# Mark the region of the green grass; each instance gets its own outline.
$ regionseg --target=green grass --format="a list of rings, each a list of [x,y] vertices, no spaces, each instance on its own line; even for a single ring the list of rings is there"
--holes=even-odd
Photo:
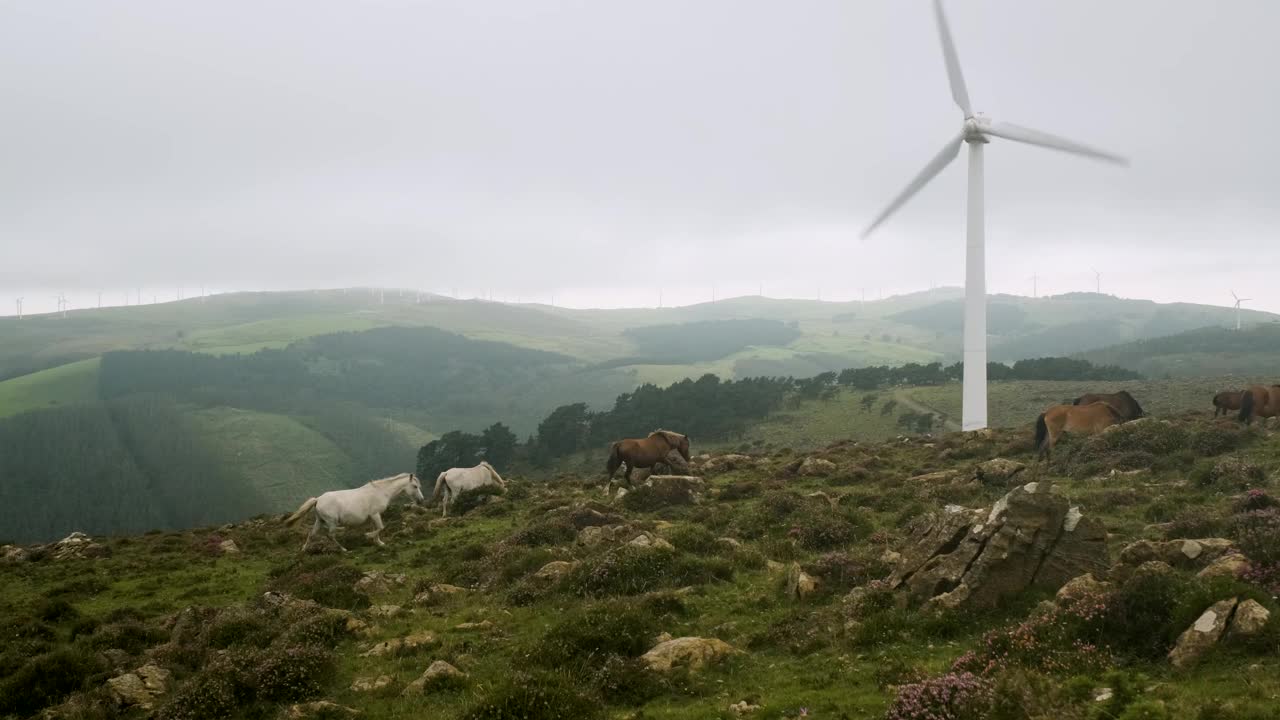
[[[92,358],[17,377],[0,383],[0,417],[7,417],[21,412],[55,406],[95,402],[97,398],[97,374],[99,358]]]
[[[206,442],[217,451],[231,472],[241,477],[259,492],[265,501],[264,511],[279,512],[295,510],[305,499],[330,490],[353,486],[368,480],[353,477],[348,458],[324,436],[289,417],[232,408],[216,408],[192,411],[190,417]]]

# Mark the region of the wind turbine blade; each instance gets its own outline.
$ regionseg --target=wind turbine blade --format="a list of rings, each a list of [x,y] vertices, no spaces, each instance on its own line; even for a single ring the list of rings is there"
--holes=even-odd
[[[964,113],[966,118],[972,117],[973,113],[955,47],[941,2],[941,0],[935,0],[934,5],[941,43],[953,98]]]
[[[1051,134],[1005,122],[993,122],[982,127],[982,133],[1014,141],[1092,158],[1124,166],[1130,164],[1126,158]]]
[[[921,189],[956,157],[963,142],[964,135],[962,132],[945,145],[926,166],[910,183],[875,219],[862,233],[863,240],[867,237],[894,212]]]

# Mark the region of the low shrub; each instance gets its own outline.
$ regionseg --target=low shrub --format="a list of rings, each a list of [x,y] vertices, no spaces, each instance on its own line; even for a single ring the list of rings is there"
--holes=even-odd
[[[736,480],[723,487],[719,494],[718,499],[722,501],[733,501],[746,499],[759,496],[761,492],[760,482],[748,480]]]
[[[1152,418],[1142,418],[1111,428],[1107,431],[1090,437],[1084,444],[1083,450],[1091,455],[1121,453],[1139,451],[1158,456],[1173,454],[1184,448],[1188,441],[1188,432],[1181,426]]]
[[[664,483],[656,485],[641,485],[633,489],[622,498],[622,505],[629,510],[636,512],[652,512],[666,507],[691,505],[694,501],[694,496],[690,488],[680,483]]]
[[[1244,445],[1250,437],[1247,432],[1236,426],[1218,424],[1204,425],[1190,434],[1187,446],[1199,456],[1210,457],[1223,454],[1237,449]]]
[[[275,702],[292,702],[318,696],[336,675],[336,657],[331,651],[315,645],[278,645],[267,652],[253,670],[257,699]]]
[[[348,564],[333,556],[311,556],[286,566],[280,567],[272,571],[268,589],[289,594],[299,598],[311,600],[327,607],[346,610],[364,609],[370,606],[370,599],[366,594],[355,588],[355,583],[363,577],[363,571],[358,567]]]
[[[990,681],[968,672],[953,672],[919,682],[901,686],[885,715],[885,720],[986,720],[993,700],[993,689]]]
[[[461,720],[559,720],[566,718],[589,720],[600,717],[601,709],[599,702],[580,693],[564,675],[547,673],[534,674],[518,672],[488,692],[462,713]]]
[[[213,720],[232,717],[241,703],[237,695],[237,683],[227,673],[201,672],[180,685],[156,713],[157,720]]]
[[[106,677],[97,678],[107,670],[95,652],[75,647],[63,647],[32,658],[11,674],[0,681],[0,716],[11,714],[25,717],[60,702],[72,693],[84,689],[96,678],[99,682]]]
[[[116,648],[132,654],[138,654],[151,647],[165,641],[167,637],[163,631],[140,621],[131,619],[102,625],[84,641],[87,647],[97,650]]]
[[[1239,513],[1231,519],[1231,534],[1242,552],[1254,563],[1265,565],[1280,563],[1280,508],[1267,508]]]
[[[828,511],[815,513],[793,520],[793,526],[789,533],[803,549],[823,551],[847,546],[859,537],[864,536],[870,531],[870,522],[854,513],[836,513]]]
[[[567,614],[548,630],[538,643],[533,654],[539,663],[552,667],[611,655],[635,657],[648,650],[659,631],[657,616],[645,609],[633,607],[631,603],[613,603],[593,604],[582,611]]]
[[[80,617],[80,613],[76,607],[63,597],[58,597],[50,599],[46,599],[37,604],[36,615],[41,621],[56,623],[76,620]]]
[[[781,649],[798,656],[806,656],[829,646],[831,642],[831,635],[825,623],[821,622],[819,613],[800,610],[795,610],[769,623],[765,629],[753,635],[748,641],[748,647],[754,650],[769,649]]]
[[[581,596],[599,596],[637,594],[659,588],[670,579],[676,559],[675,553],[667,550],[622,546],[581,562],[572,570],[566,579],[568,586],[574,594]]]
[[[570,519],[562,514],[543,516],[523,529],[514,532],[507,540],[508,543],[530,547],[553,545],[573,540],[576,536],[577,531]]]
[[[503,489],[496,485],[485,485],[461,492],[454,496],[449,504],[449,509],[455,516],[461,516],[482,505],[489,502],[490,497],[504,494]]]
[[[206,647],[214,649],[223,649],[235,646],[246,646],[262,648],[270,644],[276,633],[276,626],[262,612],[241,607],[226,608],[217,615],[208,627],[202,640]]]
[[[627,706],[638,706],[667,693],[669,689],[660,676],[650,671],[644,662],[636,658],[611,655],[596,663],[588,670],[588,678],[591,686],[606,703]]]
[[[700,525],[680,524],[671,529],[666,536],[673,545],[681,551],[702,555],[719,553],[727,548],[717,542],[716,535],[706,528]]]

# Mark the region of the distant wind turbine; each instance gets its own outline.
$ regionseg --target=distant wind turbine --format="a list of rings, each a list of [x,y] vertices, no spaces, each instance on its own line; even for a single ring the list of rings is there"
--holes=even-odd
[[[1235,327],[1237,331],[1241,330],[1241,303],[1252,300],[1249,298],[1239,298],[1233,290],[1231,293],[1234,299],[1235,319],[1236,320]]]
[[[1010,123],[994,122],[972,110],[955,47],[940,0],[934,0],[934,10],[953,99],[965,115],[963,127],[870,225],[863,233],[864,239],[957,157],[963,143],[969,146],[966,271],[963,356],[962,427],[966,432],[987,427],[987,355],[984,216],[984,178],[983,151],[991,136],[1126,165],[1125,159],[1073,141]]]
[[[1095,292],[1101,295],[1101,273],[1095,268],[1091,268],[1095,275]]]
[[[16,305],[17,317],[19,320],[23,319],[23,302],[24,298],[18,297],[16,300]]]
[[[1030,278],[1033,284],[1033,299],[1038,297],[1038,275],[1034,274]]]

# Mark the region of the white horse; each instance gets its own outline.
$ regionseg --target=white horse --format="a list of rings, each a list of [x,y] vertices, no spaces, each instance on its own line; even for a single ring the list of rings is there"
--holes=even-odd
[[[343,552],[348,551],[338,540],[336,533],[339,526],[358,526],[371,519],[376,529],[365,534],[381,546],[386,544],[380,539],[380,533],[384,527],[380,515],[386,509],[393,498],[403,492],[416,502],[422,502],[424,498],[418,478],[413,473],[401,473],[390,477],[371,481],[358,488],[326,492],[320,496],[310,498],[284,522],[290,526],[314,508],[316,515],[315,523],[301,549],[305,551],[323,524],[327,525],[330,536]]]
[[[497,485],[505,489],[506,482],[491,465],[483,461],[476,466],[469,468],[452,468],[440,474],[437,479],[431,500],[433,502],[442,497],[442,517],[447,517],[448,504],[455,495],[487,485]]]

